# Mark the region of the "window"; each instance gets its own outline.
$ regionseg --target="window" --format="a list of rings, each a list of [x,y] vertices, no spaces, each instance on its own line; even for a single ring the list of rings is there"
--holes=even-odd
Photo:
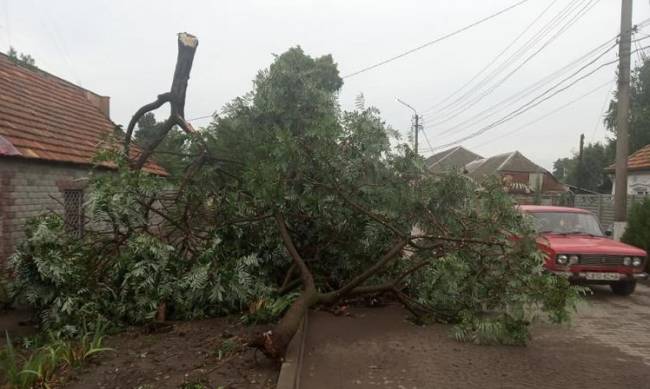
[[[543,184],[544,174],[542,173],[529,173],[529,186],[532,190],[536,192],[540,192],[542,188]]]
[[[79,239],[83,234],[84,224],[83,201],[83,190],[77,189],[67,189],[63,191],[64,209],[64,219],[66,231]]]
[[[598,236],[602,236],[603,234],[596,217],[589,213],[567,212],[530,212],[534,219],[535,230],[540,233],[571,234],[584,234]]]

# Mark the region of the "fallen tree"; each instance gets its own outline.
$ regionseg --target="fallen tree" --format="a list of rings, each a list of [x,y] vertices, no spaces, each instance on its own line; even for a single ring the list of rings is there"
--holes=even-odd
[[[108,154],[121,169],[119,175],[98,177],[91,200],[93,218],[111,226],[112,233],[101,237],[90,234],[82,249],[89,250],[102,266],[89,289],[110,285],[111,291],[127,280],[145,280],[121,295],[119,317],[141,322],[168,310],[176,318],[188,318],[193,309],[208,309],[228,301],[231,307],[245,302],[253,312],[282,299],[280,320],[248,343],[272,358],[281,358],[309,307],[334,305],[351,296],[390,294],[419,318],[455,323],[458,340],[523,344],[528,338],[527,326],[541,312],[558,321],[565,320],[579,292],[565,281],[542,273],[542,255],[537,251],[533,231],[496,181],[481,186],[461,175],[433,176],[427,173],[422,160],[381,119],[377,110],[358,102],[356,112],[341,111],[337,97],[343,82],[330,55],[312,59],[298,47],[276,56],[272,66],[258,73],[251,92],[230,102],[206,129],[194,132],[184,120],[184,95],[197,42],[182,35],[179,39],[179,62],[170,94],[163,94],[137,111],[128,127],[123,153]],[[180,158],[187,163],[184,175],[172,178],[176,190],[164,191],[167,183],[139,171],[149,156],[155,156],[156,141],[135,158],[129,150],[133,127],[143,115],[169,101],[173,106],[165,128],[178,125],[190,132],[190,144]],[[223,289],[224,275],[245,263],[260,285],[245,292]],[[34,244],[12,261],[19,274],[33,274],[41,267],[32,264],[40,253]],[[128,319],[133,300],[143,315]],[[60,256],[80,256],[66,246],[59,248]],[[151,229],[152,219],[160,220],[161,228]],[[113,258],[120,258],[127,266],[116,267]],[[101,314],[109,317],[112,308],[107,308]],[[222,299],[228,293],[236,294],[236,298]],[[86,302],[100,299],[84,297]]]

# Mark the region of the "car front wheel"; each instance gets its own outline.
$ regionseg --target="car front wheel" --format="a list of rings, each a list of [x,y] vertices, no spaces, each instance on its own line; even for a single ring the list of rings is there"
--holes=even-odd
[[[623,296],[627,296],[631,295],[634,291],[636,286],[636,281],[618,281],[610,285],[612,290],[614,294]]]

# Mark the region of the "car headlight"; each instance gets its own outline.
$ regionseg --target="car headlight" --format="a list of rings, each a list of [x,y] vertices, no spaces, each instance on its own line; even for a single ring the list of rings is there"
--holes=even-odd
[[[579,256],[577,255],[570,255],[569,258],[569,264],[577,264],[579,261]]]
[[[624,257],[623,260],[623,265],[628,266],[630,266],[632,263],[632,258],[630,257]]]
[[[562,255],[558,255],[556,259],[556,262],[561,265],[565,265],[568,264],[569,260],[569,258],[567,255],[561,254]]]
[[[637,267],[642,265],[643,261],[643,259],[639,257],[634,257],[632,260],[632,266]]]

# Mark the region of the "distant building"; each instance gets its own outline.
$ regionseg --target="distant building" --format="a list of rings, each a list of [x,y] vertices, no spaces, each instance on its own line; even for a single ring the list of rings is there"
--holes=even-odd
[[[650,195],[650,144],[638,150],[629,156],[627,161],[628,167],[627,194],[631,195]],[[612,165],[606,170],[611,173],[614,182],[615,165]],[[612,187],[612,194],[614,194],[615,186],[614,184]]]
[[[83,209],[85,179],[93,165],[93,158],[98,150],[114,135],[115,124],[109,119],[109,98],[99,95],[38,69],[25,67],[15,63],[4,54],[0,54],[0,265],[13,251],[22,238],[25,222],[30,218],[48,211],[60,212],[65,215],[66,224],[72,232],[81,234],[84,220]],[[150,161],[144,169],[152,174],[166,175],[165,169]],[[103,170],[110,171],[112,167],[106,166]]]
[[[434,173],[439,173],[457,170],[458,169],[461,173],[466,165],[471,162],[483,158],[483,157],[466,149],[459,145],[458,147],[452,148],[433,155],[426,159],[427,168]]]
[[[518,151],[498,155],[488,158],[478,160],[471,162],[465,166],[466,173],[472,178],[478,181],[485,179],[486,177],[496,175],[501,177],[505,189],[510,193],[520,195],[531,195],[538,192],[541,194],[554,194],[566,192],[568,188],[557,180],[551,173],[542,167],[534,163]]]
[[[501,178],[505,190],[515,196],[519,203],[530,203],[534,201],[536,195],[549,196],[559,195],[568,191],[567,186],[561,183],[547,170],[531,161],[518,151],[511,152],[485,158],[460,146],[433,155],[426,160],[428,169],[434,173],[448,172],[456,170],[467,175],[476,181],[480,182],[491,176],[497,176]]]

